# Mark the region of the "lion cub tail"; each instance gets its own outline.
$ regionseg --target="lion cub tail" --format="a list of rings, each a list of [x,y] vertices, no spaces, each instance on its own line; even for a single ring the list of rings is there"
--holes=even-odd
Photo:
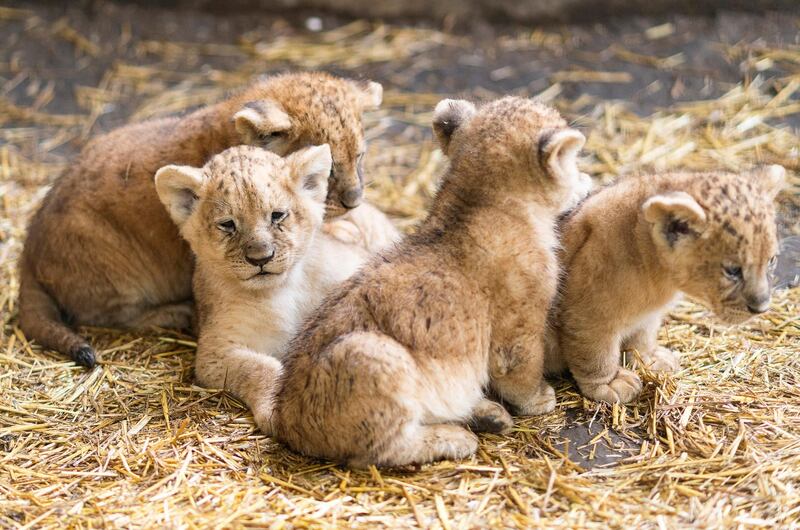
[[[72,330],[63,322],[61,312],[55,301],[45,290],[36,278],[31,269],[23,260],[21,270],[19,321],[19,326],[28,338],[35,340],[45,348],[53,349],[68,355],[77,364],[90,368],[95,366],[95,353],[86,340]]]

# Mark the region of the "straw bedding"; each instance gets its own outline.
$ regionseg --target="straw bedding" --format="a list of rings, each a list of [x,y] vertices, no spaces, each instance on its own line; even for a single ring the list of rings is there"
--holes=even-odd
[[[800,288],[778,291],[772,311],[736,329],[719,326],[701,306],[681,303],[661,333],[662,343],[682,353],[682,370],[674,375],[643,374],[646,385],[640,400],[629,406],[600,405],[580,398],[570,380],[557,381],[558,409],[548,416],[522,419],[509,436],[483,436],[480,451],[472,459],[413,468],[351,472],[331,464],[300,457],[258,433],[248,412],[231,397],[192,385],[193,341],[170,332],[137,335],[104,329],[83,329],[96,345],[102,364],[89,372],[29,343],[16,326],[17,259],[25,234],[25,223],[52,179],[69,160],[60,147],[85,139],[108,105],[136,101],[128,118],[141,119],[209,102],[262,70],[266,61],[282,61],[294,66],[347,68],[419,54],[459,38],[428,30],[356,23],[311,37],[282,37],[272,41],[193,45],[155,41],[136,42],[142,52],[159,59],[146,67],[117,62],[96,86],[76,86],[79,111],[67,114],[47,105],[53,95],[43,83],[25,104],[0,93],[0,333],[0,527],[14,528],[332,526],[414,526],[450,529],[486,526],[567,528],[696,527],[800,527]],[[590,134],[583,167],[603,181],[643,168],[743,168],[757,162],[782,163],[789,169],[792,188],[781,196],[784,234],[797,234],[799,138],[781,119],[800,112],[800,48],[763,46],[746,48],[747,60],[783,63],[784,77],[745,79],[719,99],[674,105],[642,119],[615,101],[560,98],[563,86],[578,78],[611,83],[627,82],[620,73],[568,70],[555,77],[541,96],[575,119]],[[427,133],[430,109],[441,96],[388,89],[383,110],[367,116],[370,145],[368,168],[373,181],[367,196],[408,228],[423,215],[444,160]],[[106,51],[64,20],[44,21],[25,11],[0,7],[0,24],[19,19],[61,44],[68,43],[79,58],[95,57]],[[205,54],[237,57],[235,69],[185,73],[174,66]],[[666,61],[616,50],[633,63]],[[14,64],[1,64],[3,79],[14,81]],[[547,34],[517,44],[546,45]],[[735,46],[720,51],[738,58],[746,53]]]

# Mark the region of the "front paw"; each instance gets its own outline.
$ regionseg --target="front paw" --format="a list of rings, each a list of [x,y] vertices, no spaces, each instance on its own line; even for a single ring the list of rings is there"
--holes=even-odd
[[[256,425],[262,433],[268,436],[274,436],[274,427],[273,422],[274,408],[271,403],[264,402],[253,407],[251,411]]]
[[[539,392],[525,403],[519,406],[519,413],[526,416],[547,414],[555,409],[556,403],[555,391],[548,383],[542,383],[540,387]]]
[[[680,359],[677,353],[667,348],[658,345],[652,352],[646,353],[640,353],[642,363],[644,368],[652,371],[661,372],[676,372],[680,367]]]
[[[363,245],[363,234],[357,225],[348,219],[339,218],[325,223],[322,229],[323,233],[337,240],[342,243],[354,245]]]
[[[485,399],[476,406],[472,413],[472,417],[467,424],[473,432],[494,433],[505,433],[511,430],[514,424],[512,416],[508,412],[500,403]]]
[[[633,371],[622,368],[620,368],[616,375],[609,383],[603,384],[598,384],[594,383],[584,384],[579,383],[582,393],[591,399],[611,403],[628,403],[637,397],[642,389],[642,383],[638,375]]]

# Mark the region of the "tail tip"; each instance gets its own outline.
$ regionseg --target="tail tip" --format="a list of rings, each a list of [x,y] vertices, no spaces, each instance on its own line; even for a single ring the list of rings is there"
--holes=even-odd
[[[94,350],[89,345],[82,345],[72,352],[71,357],[75,363],[90,369],[96,365],[96,358]]]

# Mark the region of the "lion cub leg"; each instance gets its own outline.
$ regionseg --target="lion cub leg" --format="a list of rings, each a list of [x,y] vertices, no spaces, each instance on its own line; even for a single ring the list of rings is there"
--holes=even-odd
[[[574,377],[582,393],[593,400],[615,403],[626,403],[631,401],[641,392],[642,384],[637,374],[620,366],[620,336],[592,328],[585,328],[578,333],[574,330],[562,330],[561,350]]]
[[[275,387],[282,368],[280,361],[272,357],[234,344],[221,341],[206,342],[201,340],[198,346],[195,368],[195,374],[198,381],[202,386],[226,390],[243,401],[251,410],[256,424],[262,432],[269,435],[273,434],[272,418]]]
[[[544,379],[544,352],[542,343],[533,339],[507,347],[492,348],[490,355],[490,371],[491,385],[500,397],[514,405],[522,415],[536,415],[548,413],[554,410],[556,404],[555,391]]]
[[[364,203],[342,216],[327,222],[323,226],[323,232],[337,240],[343,243],[355,245],[365,249],[371,254],[383,250],[400,239],[400,233],[384,213],[368,203]]]
[[[463,427],[451,424],[436,424],[426,425],[422,424],[413,428],[407,429],[404,437],[395,441],[385,455],[377,461],[380,466],[400,466],[412,464],[423,464],[443,460],[459,460],[469,457],[478,450],[478,440],[477,436]],[[363,455],[351,459],[346,463],[350,467],[361,470],[376,462],[367,456]]]
[[[135,317],[128,321],[128,327],[132,329],[144,330],[154,327],[172,329],[192,329],[195,309],[193,302],[188,301],[181,303],[166,304],[159,306],[153,307],[137,313]]]
[[[406,347],[387,335],[376,332],[353,332],[341,337],[312,362],[308,359],[295,362],[283,381],[276,424],[277,435],[290,446],[304,453],[346,462],[349,467],[364,468],[370,465],[395,466],[426,463],[442,459],[458,459],[468,457],[478,449],[477,437],[463,427],[447,423],[441,418],[426,419],[426,404],[420,401],[420,378],[425,376],[419,372],[418,365]]]
[[[645,367],[650,370],[657,371],[674,372],[680,368],[680,360],[677,353],[665,347],[658,345],[657,340],[658,331],[661,325],[664,316],[659,312],[645,318],[640,324],[629,336],[624,339],[622,347],[623,351],[637,350]]]

